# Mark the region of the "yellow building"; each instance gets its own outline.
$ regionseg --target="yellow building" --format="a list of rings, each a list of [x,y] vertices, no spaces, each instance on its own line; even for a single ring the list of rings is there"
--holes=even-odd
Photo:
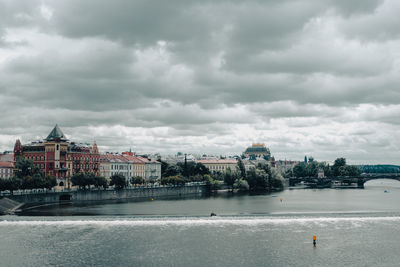
[[[146,161],[141,159],[140,157],[133,156],[133,153],[131,152],[123,152],[122,155],[124,157],[131,162],[132,166],[132,176],[134,177],[138,176],[144,178],[142,179],[146,179]]]
[[[229,168],[233,171],[237,170],[236,169],[237,164],[237,160],[235,159],[204,159],[202,160],[198,160],[195,162],[200,163],[201,163],[207,167],[211,173],[220,172],[222,173],[227,171],[228,167]]]

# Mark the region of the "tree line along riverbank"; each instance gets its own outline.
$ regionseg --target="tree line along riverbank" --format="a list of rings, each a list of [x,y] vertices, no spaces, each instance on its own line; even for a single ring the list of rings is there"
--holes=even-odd
[[[188,162],[180,163],[173,165],[162,162],[162,175],[161,179],[147,181],[140,177],[132,177],[129,179],[120,174],[114,174],[109,180],[94,173],[77,172],[71,178],[72,186],[81,189],[101,188],[106,189],[110,187],[119,190],[134,185],[144,185],[148,184],[163,185],[183,185],[189,183],[198,182],[205,183],[212,190],[217,190],[225,185],[232,189],[237,189],[241,191],[269,191],[283,188],[284,182],[282,175],[267,163],[257,165],[257,167],[246,171],[243,162],[239,159],[235,169],[229,169],[225,172],[211,172],[202,163]],[[12,195],[14,191],[19,190],[46,189],[50,190],[57,185],[56,178],[52,176],[45,176],[36,165],[35,167],[32,161],[24,159],[19,159],[15,165],[15,172],[13,177],[6,179],[0,179],[0,191],[7,191]]]

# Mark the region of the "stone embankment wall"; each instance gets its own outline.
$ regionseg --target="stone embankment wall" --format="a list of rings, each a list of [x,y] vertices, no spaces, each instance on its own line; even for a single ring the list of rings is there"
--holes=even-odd
[[[34,203],[53,203],[63,201],[94,201],[128,199],[146,200],[147,199],[162,197],[175,197],[190,195],[198,195],[200,196],[206,192],[206,185],[192,185],[190,186],[175,186],[153,187],[142,187],[130,188],[119,190],[81,190],[57,192],[46,192],[6,196],[11,199],[25,204]]]

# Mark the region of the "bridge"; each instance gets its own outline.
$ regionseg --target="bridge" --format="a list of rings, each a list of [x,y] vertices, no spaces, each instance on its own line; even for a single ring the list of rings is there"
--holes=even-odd
[[[349,187],[355,185],[359,188],[363,188],[365,183],[368,181],[378,179],[391,179],[395,180],[400,181],[400,174],[370,174],[372,175],[367,175],[351,177],[345,176],[347,177],[327,177],[323,178],[309,177],[303,177],[297,178],[295,177],[289,178],[289,185],[294,186],[302,182],[305,185],[312,188],[329,188],[335,185],[339,185],[343,187]]]

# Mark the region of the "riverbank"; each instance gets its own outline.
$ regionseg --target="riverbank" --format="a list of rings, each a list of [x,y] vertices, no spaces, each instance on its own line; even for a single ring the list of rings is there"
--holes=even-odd
[[[14,206],[18,206],[18,208],[23,205],[27,206],[71,202],[94,202],[105,201],[128,200],[135,200],[140,201],[168,197],[193,196],[203,196],[207,191],[206,185],[200,184],[193,184],[195,185],[175,186],[147,186],[127,188],[119,190],[111,189],[78,190],[54,191],[48,191],[34,192],[23,194],[18,194],[8,195],[7,198],[3,198],[4,206],[2,209],[5,212],[2,214],[9,214],[8,210]]]

